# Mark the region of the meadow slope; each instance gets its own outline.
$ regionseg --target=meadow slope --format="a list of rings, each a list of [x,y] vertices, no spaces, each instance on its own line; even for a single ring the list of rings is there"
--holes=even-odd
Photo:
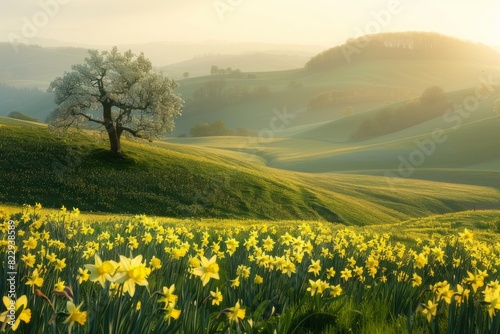
[[[119,162],[108,159],[107,142],[97,133],[69,133],[58,137],[44,128],[36,128],[27,123],[23,126],[0,126],[1,180],[0,202],[17,204],[41,202],[50,207],[78,207],[83,210],[126,213],[142,213],[181,217],[200,217],[321,220],[357,225],[390,223],[427,215],[477,208],[486,209],[498,207],[499,190],[493,188],[403,179],[394,187],[385,177],[341,174],[313,174],[292,172],[267,167],[253,161],[252,156],[247,153],[159,142],[150,144],[142,142],[125,141],[123,146],[129,158]]]

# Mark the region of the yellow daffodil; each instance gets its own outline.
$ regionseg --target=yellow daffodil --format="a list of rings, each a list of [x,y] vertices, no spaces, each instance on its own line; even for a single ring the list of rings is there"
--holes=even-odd
[[[320,270],[321,270],[320,260],[314,261],[315,260],[311,260],[311,264],[308,268],[308,272],[312,272],[316,276],[318,275]]]
[[[210,291],[210,292],[212,299],[212,305],[220,305],[220,304],[223,300],[223,296],[221,292],[220,292],[218,288],[216,288],[216,291]]]
[[[493,318],[495,315],[497,310],[500,310],[500,289],[498,288],[493,288],[487,287],[484,292],[484,300],[487,304],[487,307],[490,318]]]
[[[330,294],[332,297],[336,297],[341,295],[342,293],[342,287],[341,289],[340,284],[339,284],[335,286],[332,286],[330,290]]]
[[[460,305],[463,301],[469,297],[470,291],[469,289],[464,289],[464,288],[461,284],[457,284],[457,291],[455,294],[455,299],[458,305]]]
[[[146,267],[144,263],[142,263],[142,255],[139,255],[132,259],[130,259],[120,254],[120,261],[118,270],[113,279],[115,283],[123,284],[123,293],[129,292],[130,296],[134,296],[135,292],[135,285],[144,286],[148,286],[147,278],[150,273],[150,269]]]
[[[21,321],[29,323],[31,319],[31,310],[27,307],[28,301],[26,295],[23,295],[15,300],[15,301],[6,296],[3,297],[3,304],[8,310],[0,314],[0,323],[11,323],[15,319],[15,320],[11,327],[13,331],[16,331]],[[21,308],[22,308],[21,314],[16,315]],[[15,311],[14,314],[11,310]]]
[[[316,280],[316,281],[309,279],[309,283],[310,285],[307,289],[307,291],[309,291],[312,297],[313,296],[314,296],[318,290],[319,286],[320,279]]]
[[[152,270],[157,270],[161,268],[162,267],[161,260],[155,256],[153,256],[149,263],[150,266]]]
[[[80,311],[80,307],[81,307],[83,303],[77,306],[71,301],[67,301],[67,305],[68,317],[65,319],[64,324],[69,323],[69,328],[71,328],[75,322],[81,325],[84,325],[86,321],[87,317],[87,311]]]
[[[245,317],[245,309],[242,309],[239,302],[240,301],[236,302],[235,306],[230,308],[226,311],[226,313],[230,322],[237,321],[239,320],[237,319],[244,319]]]
[[[242,277],[244,279],[248,279],[248,278],[250,275],[251,268],[247,266],[243,265],[239,265],[236,272],[238,276]]]
[[[65,281],[61,281],[59,278],[58,281],[54,286],[54,290],[60,292],[64,291],[65,287]]]
[[[350,269],[346,268],[342,271],[341,272],[341,278],[345,280],[346,281],[350,278],[352,277],[352,271]]]
[[[134,236],[129,236],[128,239],[128,247],[133,250],[133,249],[137,249],[139,246],[139,244],[136,237]]]
[[[469,230],[466,228],[465,228],[463,233],[458,233],[459,235],[459,240],[464,243],[468,242],[472,242],[473,240],[473,233]]]
[[[454,291],[450,289],[450,284],[446,281],[442,281],[444,282],[440,282],[436,283],[433,287],[433,290],[436,294],[436,299],[437,301],[441,300],[445,300],[446,303],[449,304],[451,303],[451,299],[454,295]]]
[[[414,273],[413,272],[412,282],[412,286],[415,287],[420,286],[422,283],[422,276],[421,278],[418,274]]]
[[[200,277],[202,281],[203,287],[209,282],[211,278],[218,279],[220,278],[218,273],[219,271],[219,266],[216,262],[217,258],[215,254],[209,261],[205,256],[201,256],[201,266],[193,269],[193,274]]]
[[[228,254],[231,256],[233,255],[237,248],[239,244],[239,243],[236,239],[232,238],[230,238],[225,241],[225,242]]]
[[[42,287],[44,280],[40,275],[39,272],[38,268],[33,271],[32,275],[28,277],[28,279],[26,283],[26,285],[30,285],[32,287],[32,291],[34,291],[34,287],[35,285],[38,287]]]
[[[254,279],[254,283],[258,285],[263,283],[263,277],[259,275],[255,275]]]
[[[425,304],[422,312],[426,317],[428,322],[430,323],[432,319],[432,317],[436,316],[437,311],[438,303],[434,303],[432,300],[428,300],[427,304],[426,305]]]
[[[170,288],[165,287],[165,285],[162,289],[162,292],[160,293],[162,297],[158,299],[158,302],[161,303],[161,302],[165,303],[165,307],[167,307],[169,303],[174,303],[177,301],[178,297],[178,296],[173,293],[175,289],[175,284],[171,284]]]
[[[21,260],[26,264],[26,266],[33,268],[34,265],[36,261],[36,257],[33,254],[29,253],[21,256]]]
[[[146,232],[148,233],[145,233],[143,237],[141,239],[145,244],[149,244],[153,239],[153,237],[150,232]]]
[[[59,271],[62,271],[66,266],[66,262],[65,264],[66,259],[65,258],[63,259],[56,259],[55,269]]]
[[[326,270],[326,272],[327,278],[330,279],[334,278],[336,274],[336,272],[333,267],[331,267]]]
[[[419,269],[422,269],[428,262],[428,258],[424,253],[420,253],[420,254],[415,255],[414,259],[415,261],[415,267]]]
[[[37,246],[37,240],[35,238],[31,237],[30,236],[27,240],[23,240],[24,246],[23,244],[23,249],[32,250],[36,248]]]
[[[88,269],[84,269],[80,268],[78,270],[78,274],[76,278],[77,278],[79,284],[82,284],[82,282],[89,280],[90,276]]]
[[[92,283],[98,281],[104,289],[106,279],[107,280],[112,282],[112,276],[115,272],[118,266],[118,264],[114,261],[102,261],[100,257],[96,253],[95,258],[95,264],[86,264],[85,267],[90,273],[90,277],[89,278]]]
[[[476,275],[475,275],[469,271],[467,271],[468,275],[468,278],[465,279],[466,282],[471,283],[471,285],[473,289],[474,292],[476,292],[478,288],[484,286],[484,278],[483,276],[478,274]]]
[[[273,250],[275,242],[270,236],[267,236],[267,238],[263,240],[263,246],[264,250],[269,252]]]
[[[171,319],[177,320],[180,316],[181,314],[181,310],[177,309],[175,309],[175,303],[169,303],[167,307],[164,309],[163,309],[165,312],[164,316],[164,320],[170,322],[170,318]]]
[[[240,286],[240,276],[237,276],[235,279],[231,280],[230,279],[231,285],[231,287],[235,288]]]

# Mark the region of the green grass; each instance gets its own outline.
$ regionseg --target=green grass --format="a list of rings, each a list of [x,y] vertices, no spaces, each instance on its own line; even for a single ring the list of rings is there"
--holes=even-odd
[[[434,144],[433,152],[426,154],[425,159],[410,176],[417,179],[488,186],[500,189],[500,184],[498,180],[500,140],[500,115],[493,113],[493,103],[500,96],[500,92],[496,92],[488,98],[482,101],[477,109],[468,117],[458,118],[456,114],[452,120],[440,116],[398,131],[361,141],[352,141],[352,136],[363,122],[371,118],[384,107],[358,113],[332,121],[292,127],[283,131],[277,131],[273,139],[232,137],[188,138],[169,139],[170,143],[185,144],[222,149],[232,152],[243,152],[255,156],[254,161],[276,168],[311,173],[340,172],[383,176],[387,174],[398,176],[402,159],[409,161],[410,155],[423,153],[417,142],[433,142],[433,133],[437,130],[443,130],[444,141]],[[447,93],[450,101],[463,101],[474,92],[469,89]]]
[[[8,125],[9,126],[18,126],[29,127],[46,128],[47,126],[46,124],[35,122],[26,121],[7,117],[0,116],[0,126],[4,125],[4,126]]]
[[[403,179],[393,188],[385,177],[339,174],[311,174],[291,172],[267,167],[260,161],[254,162],[251,154],[243,152],[174,144],[160,142],[151,144],[143,142],[124,141],[124,149],[128,156],[124,161],[118,161],[108,158],[107,142],[97,134],[69,133],[59,137],[44,128],[5,126],[0,131],[1,202],[17,204],[42,202],[51,207],[78,207],[83,210],[122,213],[142,213],[180,217],[199,217],[320,220],[350,224],[373,224],[392,223],[420,216],[477,208],[484,209],[497,207],[500,191],[491,188]]]
[[[422,217],[418,217],[392,224],[386,224],[367,226],[363,227],[362,230],[369,233],[389,233],[397,240],[406,244],[411,243],[416,239],[428,240],[434,238],[444,238],[458,231],[462,231],[466,228],[470,230],[474,231],[474,238],[488,244],[493,244],[499,241],[500,235],[500,210],[469,210],[467,211],[458,212]]]
[[[4,127],[2,131],[2,202],[25,202],[44,201],[50,206],[78,206],[86,210],[139,213],[150,213],[174,216],[192,216],[270,218],[322,218],[304,200],[302,193],[293,184],[289,185],[278,179],[227,165],[202,157],[164,150],[126,141],[127,160],[118,161],[108,158],[106,143],[82,134],[72,134],[58,138],[44,129]],[[281,209],[274,206],[275,201],[281,203]]]

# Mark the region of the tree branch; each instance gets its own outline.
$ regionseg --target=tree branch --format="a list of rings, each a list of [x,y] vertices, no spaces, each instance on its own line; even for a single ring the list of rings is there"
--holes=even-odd
[[[78,116],[76,115],[82,116],[88,120],[89,121],[97,123],[103,125],[105,125],[104,121],[100,121],[92,118],[92,117],[80,112],[76,113],[73,113],[73,115]]]
[[[142,138],[144,137],[140,134],[138,133],[143,129],[135,130],[131,129],[131,128],[120,126],[120,130],[122,131],[126,131],[133,135],[133,136],[138,138]]]

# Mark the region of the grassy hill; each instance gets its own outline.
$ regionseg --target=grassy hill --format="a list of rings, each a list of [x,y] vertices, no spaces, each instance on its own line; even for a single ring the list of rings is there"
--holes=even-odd
[[[357,43],[353,41],[325,51],[312,58],[305,66],[294,70],[252,73],[252,77],[240,79],[229,78],[225,80],[224,90],[229,94],[232,90],[244,88],[250,90],[259,85],[266,85],[269,89],[269,95],[249,97],[232,103],[198,104],[192,102],[195,91],[211,80],[210,76],[181,80],[178,90],[188,102],[185,109],[183,118],[179,120],[175,135],[188,134],[190,128],[199,123],[221,119],[232,128],[245,127],[257,130],[268,128],[275,109],[286,109],[299,115],[286,128],[331,121],[341,118],[346,109],[351,108],[353,114],[370,110],[419,96],[429,86],[439,86],[448,92],[457,91],[477,86],[479,77],[499,76],[500,54],[487,46],[433,33],[406,32],[381,34],[361,37],[367,46],[355,53],[351,59],[346,59],[343,49]],[[344,97],[318,108],[310,108],[311,100],[330,92],[335,92]],[[301,88],[290,89],[291,83],[297,84]]]
[[[468,229],[474,231],[474,238],[489,243],[496,243],[500,232],[500,210],[488,210],[482,211],[471,210],[469,211],[415,218],[385,227],[389,231],[395,235],[398,239],[407,241],[411,238],[420,238],[423,240],[432,238],[436,236],[446,237],[458,230]],[[383,225],[375,228],[384,229]]]
[[[453,60],[463,60],[473,62],[498,63],[500,56],[498,52],[488,46],[433,32],[389,32],[362,36],[348,41],[344,44],[327,50],[314,57],[306,64],[306,68],[314,70],[322,70],[341,66],[347,63],[370,59],[382,59],[386,61],[405,59],[422,59],[426,60],[437,59],[448,61]]]
[[[334,174],[305,174],[274,169],[255,163],[247,153],[164,143],[149,143],[126,141],[123,146],[129,157],[121,162],[108,159],[107,142],[97,134],[72,133],[62,136],[56,136],[43,127],[34,127],[28,122],[24,126],[0,125],[0,169],[0,202],[16,204],[42,202],[49,207],[72,206],[88,211],[93,210],[112,212],[142,213],[180,217],[226,217],[272,219],[303,219],[324,220],[349,224],[376,224],[396,222],[410,218],[473,208],[493,208],[498,206],[499,191],[492,188],[411,180],[405,180],[393,189],[384,177]]]
[[[497,76],[500,72],[498,65],[460,60],[393,60],[389,62],[378,59],[361,61],[322,71],[314,71],[306,69],[255,73],[255,78],[235,79],[227,78],[226,89],[239,86],[251,89],[260,85],[269,86],[269,95],[246,99],[240,102],[211,106],[206,105],[197,106],[188,101],[194,96],[194,92],[210,80],[210,76],[181,80],[178,90],[188,102],[182,118],[177,121],[175,135],[189,133],[189,129],[199,123],[222,119],[230,128],[245,127],[257,130],[268,128],[276,110],[286,109],[298,115],[286,126],[287,130],[293,127],[331,121],[342,118],[346,108],[352,107],[354,114],[371,110],[419,96],[429,86],[439,86],[449,92],[477,87],[479,76]],[[360,98],[345,99],[327,107],[312,110],[308,110],[309,101],[320,94],[336,90],[352,96],[361,95]],[[303,88],[289,89],[290,82],[300,83]]]
[[[451,109],[443,109],[440,115],[424,121],[400,128],[395,127],[391,132],[374,136],[363,140],[358,140],[353,136],[364,122],[375,119],[384,111],[405,104],[404,101],[338,118],[331,121],[294,126],[274,133],[274,139],[228,137],[212,138],[195,138],[171,139],[170,142],[216,148],[253,154],[259,162],[271,167],[311,173],[340,172],[383,176],[388,174],[398,182],[400,177],[409,177],[418,179],[485,186],[490,186],[500,189],[500,136],[498,130],[500,126],[500,116],[493,111],[493,104],[500,96],[500,92],[497,88],[490,96],[482,100],[473,111],[463,116]],[[475,89],[466,89],[446,93],[447,102],[451,104],[462,103],[474,94]],[[412,155],[424,153],[424,159],[413,167],[416,169],[409,174],[407,165],[402,167],[402,161],[408,161]],[[435,142],[432,135],[437,131],[442,131],[442,141]],[[425,154],[424,149],[431,150]],[[404,170],[402,176],[400,168]]]

